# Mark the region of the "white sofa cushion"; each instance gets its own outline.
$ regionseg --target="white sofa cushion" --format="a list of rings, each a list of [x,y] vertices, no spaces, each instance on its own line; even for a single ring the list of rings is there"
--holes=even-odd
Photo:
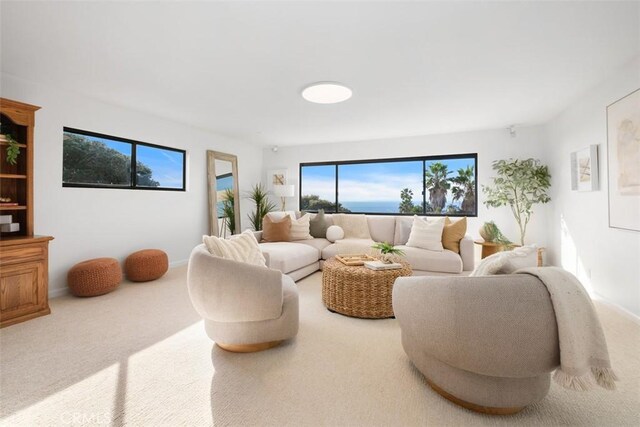
[[[367,218],[364,214],[333,214],[333,224],[341,227],[344,231],[344,238],[351,239],[351,238],[360,239],[371,239]]]
[[[393,244],[394,240],[396,217],[394,216],[379,216],[367,215],[367,220],[370,234],[372,239],[377,242],[387,242]]]
[[[326,260],[336,255],[351,254],[369,254],[372,250],[371,246],[376,243],[370,239],[343,239],[329,245],[322,250],[322,259]]]
[[[411,265],[414,270],[438,272],[451,273],[461,273],[463,270],[463,265],[461,257],[457,254],[449,250],[433,251],[404,245],[400,245],[396,247],[405,253],[404,257]]]
[[[320,257],[320,251],[316,248],[312,246],[303,244],[301,240],[300,242],[286,242],[260,243],[260,249],[264,252],[268,254],[269,263],[269,267],[280,271],[285,274],[296,270],[318,261]]]
[[[416,216],[415,215],[407,246],[431,250],[434,251],[441,251],[444,249],[442,243],[442,237],[445,221],[445,217],[431,219],[423,218]]]
[[[315,239],[308,240],[304,240],[296,242],[297,243],[304,244],[313,247],[317,249],[319,253],[321,253],[323,249],[332,244],[331,243],[330,241],[324,238],[313,238]]]
[[[393,245],[406,245],[408,241],[413,223],[414,217],[396,217],[394,240]]]

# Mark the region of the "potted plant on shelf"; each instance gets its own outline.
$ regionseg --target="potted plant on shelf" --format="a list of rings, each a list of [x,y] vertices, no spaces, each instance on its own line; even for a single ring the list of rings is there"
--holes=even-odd
[[[492,207],[509,206],[517,222],[520,232],[520,244],[524,245],[527,226],[531,218],[534,205],[540,203],[547,203],[551,200],[547,193],[550,187],[550,175],[547,166],[541,164],[539,160],[530,158],[525,160],[513,159],[493,161],[492,166],[499,176],[491,178],[493,184],[481,186],[486,197],[485,206]]]
[[[495,243],[506,246],[513,244],[509,239],[507,239],[498,227],[493,221],[488,221],[490,222],[485,222],[479,231],[480,236],[487,242]]]
[[[276,205],[268,199],[268,192],[261,183],[260,183],[253,186],[253,187],[248,193],[248,198],[255,203],[255,211],[248,214],[251,225],[254,231],[262,231],[262,220],[266,214],[276,209]]]
[[[14,166],[17,162],[18,155],[20,154],[20,148],[17,141],[13,138],[11,134],[4,134],[0,132],[0,142],[4,142],[7,144],[6,153],[6,162]],[[2,123],[0,123],[0,129],[2,129]]]
[[[386,242],[381,242],[373,245],[372,248],[378,250],[381,254],[381,260],[385,263],[389,264],[393,262],[395,257],[402,256],[405,254],[402,250],[395,247],[391,244]]]

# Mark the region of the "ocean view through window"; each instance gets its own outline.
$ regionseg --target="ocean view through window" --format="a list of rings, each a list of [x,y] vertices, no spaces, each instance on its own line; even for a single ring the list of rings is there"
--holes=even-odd
[[[406,158],[314,163],[300,163],[300,209],[314,212],[323,208],[327,213],[344,212],[375,214],[387,214],[449,216],[477,216],[477,153]]]
[[[64,127],[63,132],[63,187],[107,188],[186,191],[186,151],[107,135]]]

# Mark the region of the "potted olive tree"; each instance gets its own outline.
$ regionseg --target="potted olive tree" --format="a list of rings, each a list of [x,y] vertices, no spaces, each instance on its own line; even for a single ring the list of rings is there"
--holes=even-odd
[[[539,160],[530,158],[525,160],[513,159],[493,161],[492,167],[497,173],[496,177],[491,178],[493,184],[481,186],[487,199],[483,203],[488,207],[509,206],[518,225],[520,233],[520,244],[524,245],[525,236],[533,211],[534,205],[547,203],[551,200],[547,193],[550,187],[550,175],[547,166],[541,164]]]

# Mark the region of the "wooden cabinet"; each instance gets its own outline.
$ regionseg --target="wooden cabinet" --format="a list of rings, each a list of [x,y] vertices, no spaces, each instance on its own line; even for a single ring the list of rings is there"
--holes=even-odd
[[[0,328],[50,313],[48,302],[48,244],[53,238],[49,236],[34,236],[33,211],[33,165],[35,113],[40,107],[0,98],[0,122],[2,123],[0,143],[0,198],[0,216],[11,216],[11,222],[19,225],[19,230],[13,231],[0,229]],[[9,142],[5,134],[15,141],[20,151],[14,163],[7,160]]]
[[[34,236],[18,238],[3,238],[0,242],[0,328],[51,313],[48,303],[48,244],[52,237],[48,236]]]

